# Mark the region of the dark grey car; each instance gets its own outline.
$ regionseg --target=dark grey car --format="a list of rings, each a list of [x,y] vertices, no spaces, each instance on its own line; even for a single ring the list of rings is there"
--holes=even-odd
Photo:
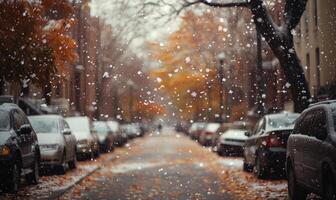
[[[291,200],[297,200],[306,199],[307,194],[312,192],[322,196],[326,200],[336,199],[336,127],[336,101],[330,102],[323,102],[314,105],[304,111],[296,122],[293,133],[288,140],[288,146],[286,166],[288,179],[288,186],[289,196]]]

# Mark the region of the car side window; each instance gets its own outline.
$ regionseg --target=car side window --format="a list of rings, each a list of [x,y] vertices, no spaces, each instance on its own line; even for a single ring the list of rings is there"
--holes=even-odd
[[[327,129],[326,118],[326,114],[324,110],[322,109],[318,109],[317,111],[316,109],[314,116],[314,120],[312,124],[312,136],[313,136],[317,138],[321,139],[327,136]]]
[[[264,127],[265,123],[265,119],[263,117],[262,120],[261,118],[257,124],[257,127],[256,125],[254,132],[253,130],[253,135],[256,135],[260,133],[260,132]]]
[[[65,121],[63,121],[64,125],[65,130],[66,129],[70,129],[70,128],[67,122]]]
[[[25,121],[21,114],[17,111],[15,109],[13,112],[13,121],[14,119],[13,126],[14,130],[19,130],[21,126],[25,124]]]
[[[311,134],[311,125],[313,121],[314,117],[314,112],[312,111],[310,111],[305,114],[304,115],[300,120],[298,120],[296,127],[295,133],[299,134],[306,135],[310,136]]]

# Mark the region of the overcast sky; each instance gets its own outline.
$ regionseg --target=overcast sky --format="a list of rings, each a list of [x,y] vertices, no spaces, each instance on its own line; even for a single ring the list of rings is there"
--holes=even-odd
[[[91,11],[93,16],[98,16],[106,20],[106,24],[107,23],[111,24],[114,29],[114,33],[122,32],[121,36],[124,42],[132,41],[130,43],[131,48],[135,53],[139,54],[143,54],[143,52],[145,41],[163,41],[166,36],[176,30],[180,22],[180,16],[176,16],[171,20],[167,22],[167,18],[163,18],[160,20],[157,19],[158,13],[170,13],[169,8],[164,6],[158,6],[154,8],[149,8],[142,13],[138,11],[140,10],[139,4],[133,2],[143,2],[146,0],[131,0],[129,4],[122,9],[118,3],[128,0],[92,0],[91,7]],[[131,5],[134,3],[134,6]]]

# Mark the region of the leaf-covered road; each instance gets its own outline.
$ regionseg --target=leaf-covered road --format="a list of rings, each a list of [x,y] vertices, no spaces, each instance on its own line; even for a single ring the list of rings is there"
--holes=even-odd
[[[207,149],[200,147],[197,143],[182,135],[171,132],[173,134],[153,135],[137,139],[126,148],[118,149],[114,152],[117,156],[116,160],[102,167],[102,169],[91,176],[62,197],[62,199],[112,199],[116,200],[137,199],[177,199],[186,200],[203,199],[220,200],[241,199],[286,199],[286,186],[284,180],[266,181],[258,181],[249,187],[249,183],[255,179],[250,175],[241,171],[242,160],[239,158],[221,158]],[[258,192],[256,187],[262,188],[262,192]]]

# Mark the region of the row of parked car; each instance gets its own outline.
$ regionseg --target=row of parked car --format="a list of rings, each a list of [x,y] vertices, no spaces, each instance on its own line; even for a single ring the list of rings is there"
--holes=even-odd
[[[22,175],[26,178],[27,182],[31,184],[37,184],[39,179],[41,169],[53,169],[60,174],[64,174],[68,168],[73,169],[77,167],[77,159],[93,159],[99,156],[103,152],[111,152],[115,147],[124,145],[130,139],[145,135],[146,129],[143,125],[138,123],[126,124],[121,125],[115,121],[92,121],[87,117],[70,117],[64,118],[59,115],[47,115],[27,116],[17,105],[9,103],[0,104],[0,169],[1,185],[4,190],[14,192],[18,191]]]
[[[198,141],[202,146],[211,146],[214,151],[223,156],[240,155],[244,158],[243,170],[249,172],[253,172],[257,178],[267,178],[273,175],[283,174],[287,176],[288,184],[289,200],[305,200],[309,193],[315,193],[324,199],[329,200],[336,200],[336,101],[324,101],[312,105],[300,114],[284,112],[283,113],[264,115],[255,125],[253,131],[248,131],[243,123],[224,124],[199,122],[193,123],[189,129],[181,128],[185,126],[178,125],[177,131],[183,131],[193,139]]]

